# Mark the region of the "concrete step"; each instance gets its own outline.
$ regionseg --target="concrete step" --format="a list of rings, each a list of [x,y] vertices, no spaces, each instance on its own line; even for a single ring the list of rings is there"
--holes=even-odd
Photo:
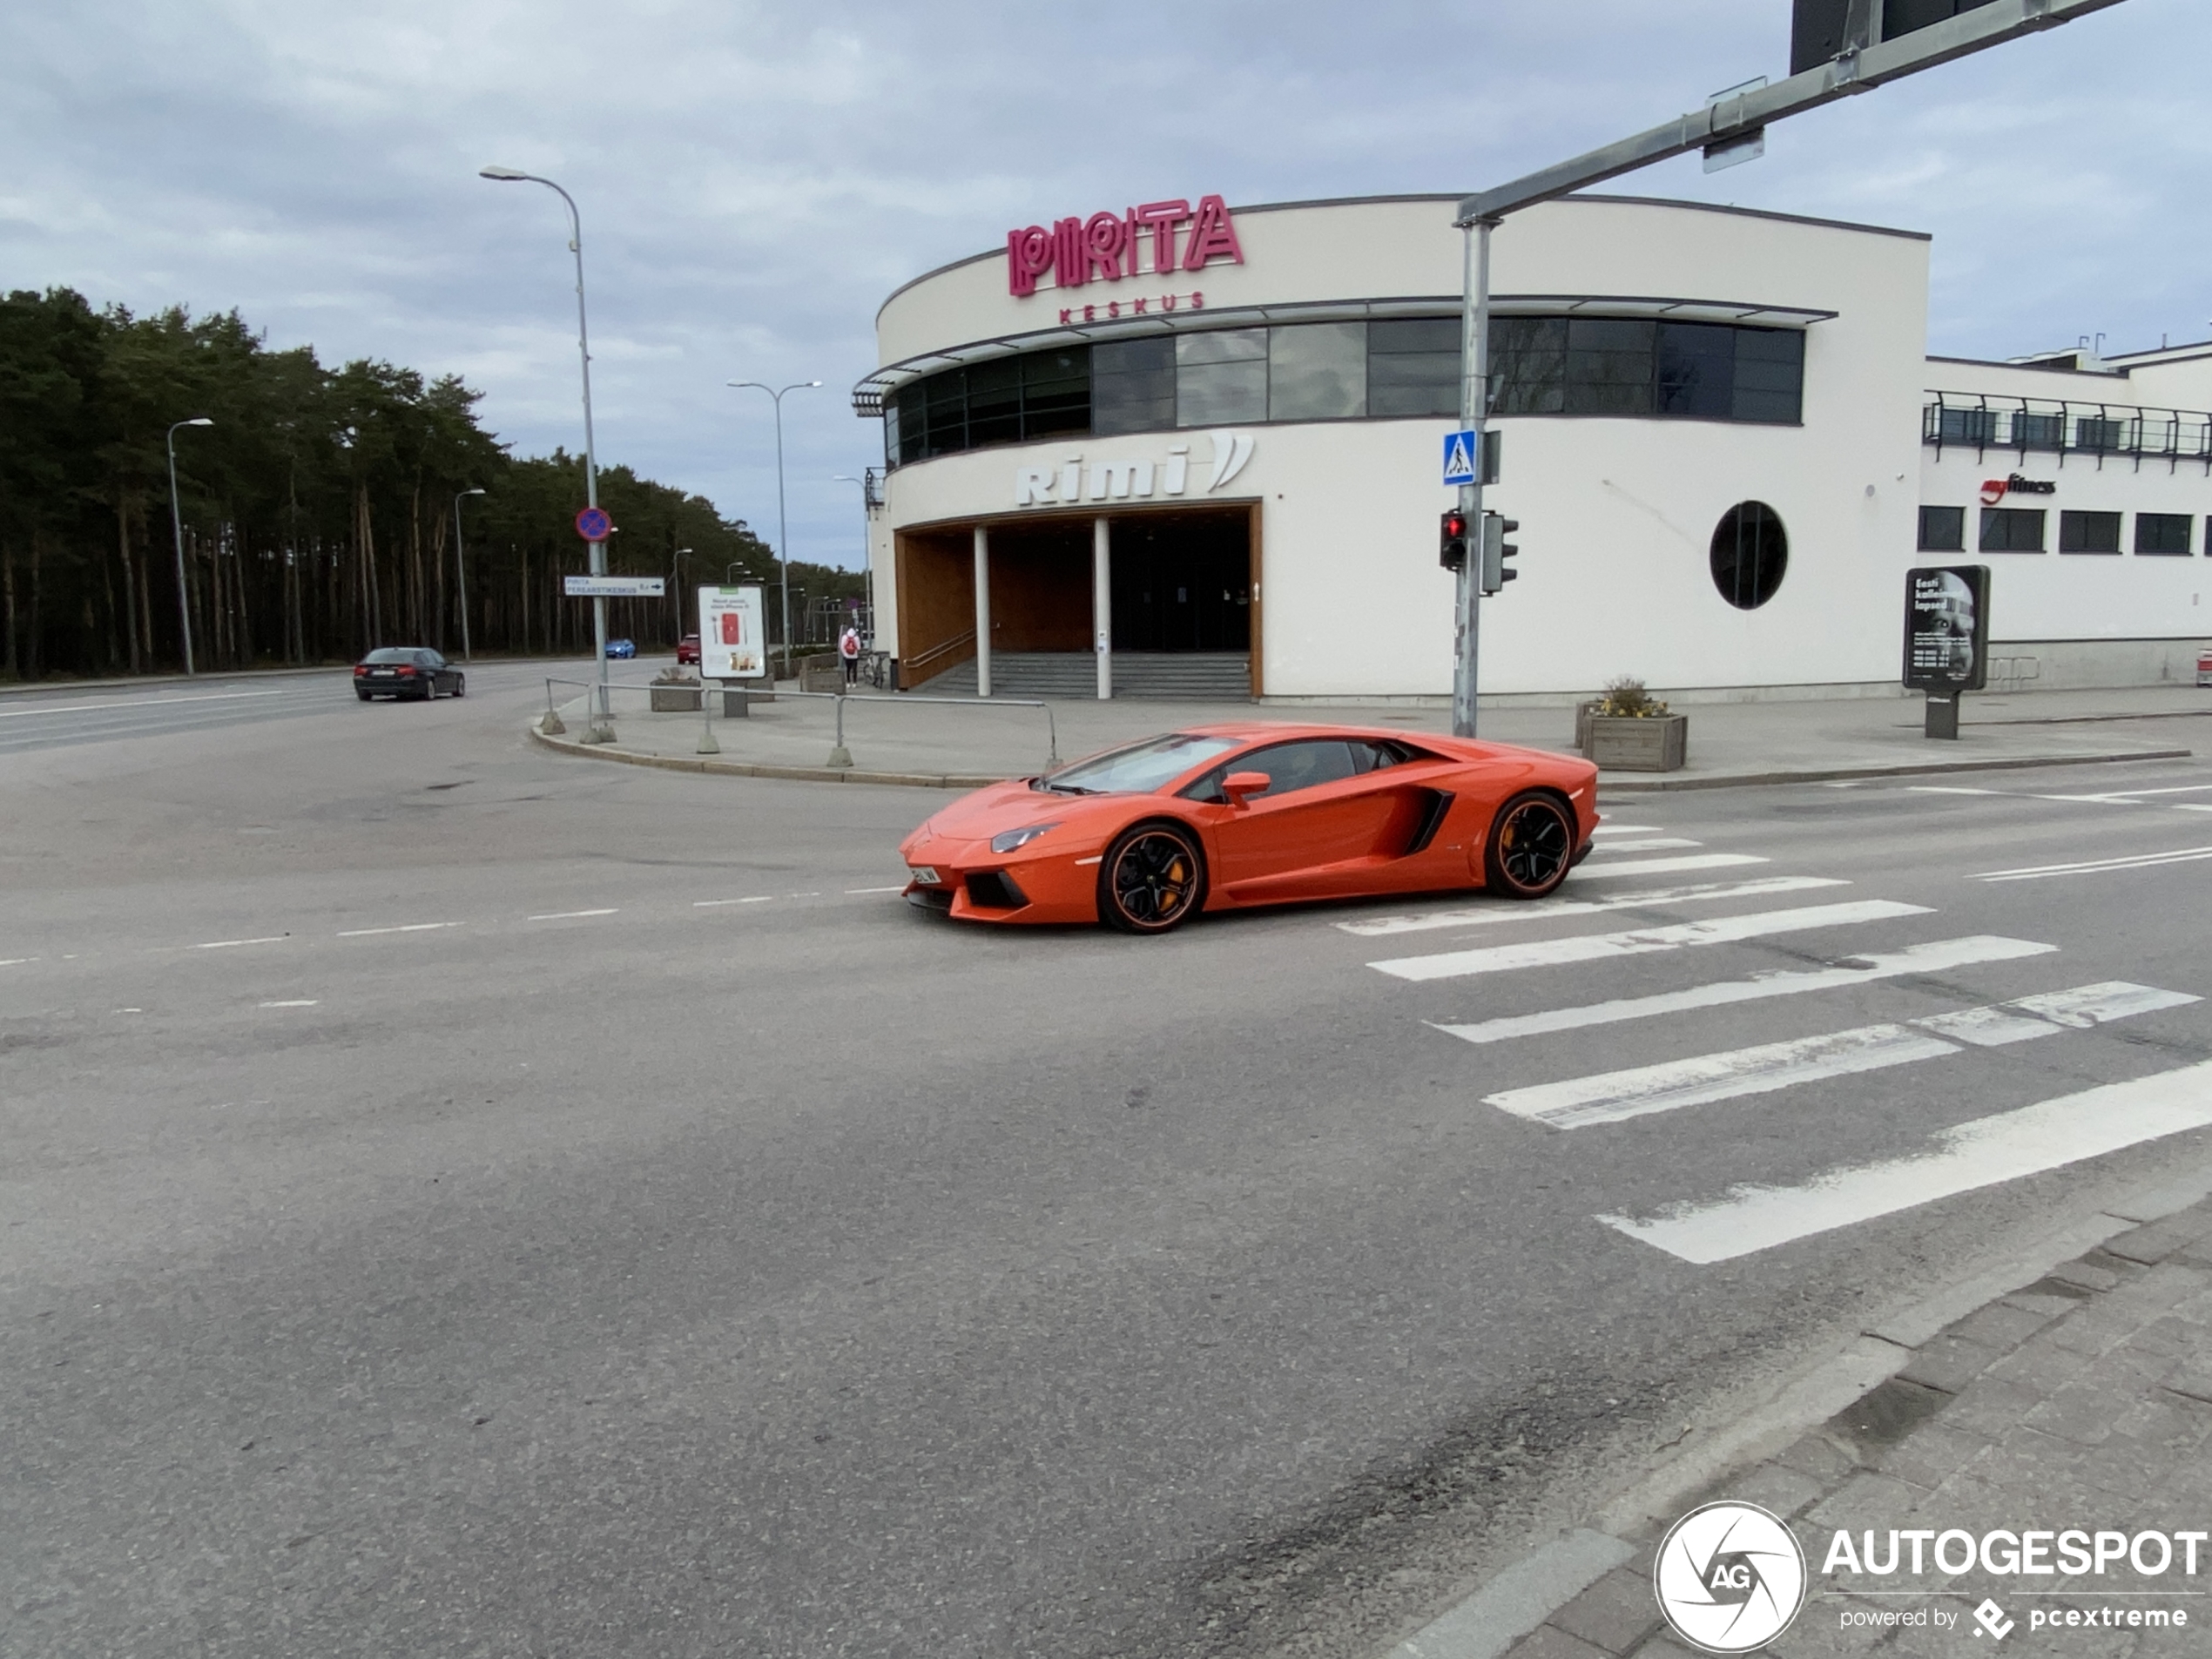
[[[1244,653],[1116,652],[1112,662],[1116,698],[1212,701],[1245,701],[1251,695],[1249,661]],[[993,689],[995,695],[1066,700],[1094,698],[1096,685],[1095,659],[1088,653],[1001,653],[993,659]],[[977,690],[976,665],[971,659],[908,690],[935,696],[973,697]]]

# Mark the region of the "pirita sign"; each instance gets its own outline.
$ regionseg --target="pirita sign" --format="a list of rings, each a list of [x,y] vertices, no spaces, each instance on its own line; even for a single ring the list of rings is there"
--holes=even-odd
[[[1233,221],[1223,196],[1201,196],[1194,212],[1187,199],[1159,201],[1129,207],[1120,213],[1103,210],[1087,218],[1063,218],[1049,228],[1039,224],[1008,232],[1008,290],[1017,298],[1035,293],[1040,278],[1050,273],[1058,289],[1071,289],[1095,280],[1118,281],[1149,271],[1157,275],[1199,271],[1214,261],[1244,262]]]

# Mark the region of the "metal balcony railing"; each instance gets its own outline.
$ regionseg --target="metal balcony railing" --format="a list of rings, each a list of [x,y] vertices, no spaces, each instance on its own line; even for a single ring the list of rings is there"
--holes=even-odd
[[[2184,461],[2202,465],[2212,475],[2212,413],[1939,391],[1924,406],[1923,442],[1936,448],[1972,448],[1979,454],[1991,449],[2056,454],[2062,466],[2068,455],[2094,456],[2101,469],[2107,457],[2129,459],[2139,471],[2144,461],[2166,460],[2171,471]]]

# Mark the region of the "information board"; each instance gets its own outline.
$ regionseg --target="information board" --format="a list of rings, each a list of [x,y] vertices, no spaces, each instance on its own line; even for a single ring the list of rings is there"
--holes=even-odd
[[[701,675],[707,679],[759,679],[768,675],[762,588],[752,585],[733,587],[702,586],[698,590]]]
[[[563,577],[563,591],[567,597],[660,597],[664,596],[665,578],[616,576],[570,575]]]
[[[1966,565],[1915,569],[1907,572],[1903,682],[1909,688],[1939,693],[1983,689],[1986,684],[1988,632],[1989,566]]]

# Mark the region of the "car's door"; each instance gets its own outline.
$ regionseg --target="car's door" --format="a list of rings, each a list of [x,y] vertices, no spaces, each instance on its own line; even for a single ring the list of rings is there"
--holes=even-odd
[[[454,675],[446,659],[435,650],[424,650],[416,653],[416,661],[419,670],[430,678],[433,688],[440,694],[449,693],[453,687]]]
[[[1204,804],[1203,829],[1208,835],[1213,885],[1226,899],[1245,901],[1293,894],[1292,890],[1323,870],[1386,853],[1400,804],[1378,764],[1389,758],[1361,738],[1300,738],[1244,752],[1184,790],[1186,797]],[[1235,806],[1221,792],[1222,779],[1234,772],[1264,772],[1271,780],[1269,790]]]

